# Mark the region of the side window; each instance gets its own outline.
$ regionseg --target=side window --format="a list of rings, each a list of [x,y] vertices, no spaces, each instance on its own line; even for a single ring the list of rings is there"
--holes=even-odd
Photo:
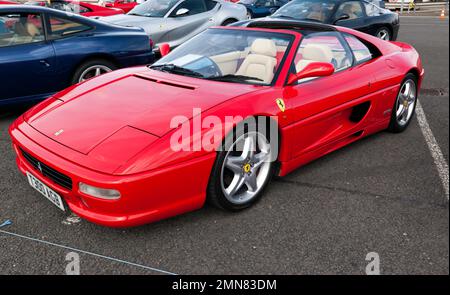
[[[314,33],[304,37],[301,43],[295,59],[295,68],[297,73],[303,70],[308,64],[315,62],[325,62],[333,64],[336,72],[344,70],[352,66],[353,62],[353,56],[347,49],[341,41],[341,34],[334,32],[327,32],[325,33]]]
[[[51,16],[49,17],[50,21],[51,33],[50,32],[51,39],[58,39],[75,34],[81,32],[86,31],[92,29],[89,26],[79,23],[67,19]]]
[[[255,6],[264,7],[271,7],[275,5],[274,0],[257,0],[255,4]]]
[[[171,16],[176,16],[176,12],[180,10],[181,9],[187,9],[188,13],[183,16],[188,16],[206,12],[206,9],[204,1],[196,0],[186,0],[180,4],[174,11]]]
[[[206,8],[207,11],[209,11],[215,8],[218,3],[216,1],[212,0],[205,0]]]
[[[40,42],[45,40],[45,35],[42,24],[42,19],[41,15],[37,14],[18,13],[16,14],[0,14],[0,47],[12,46]]]
[[[363,12],[362,7],[359,1],[349,1],[340,5],[339,9],[336,13],[336,18],[338,18],[344,15],[348,15],[350,17],[347,19],[351,20],[354,19],[361,18],[364,16]]]
[[[372,53],[368,47],[365,44],[355,37],[351,35],[345,34],[345,38],[351,49],[355,58],[356,63],[359,64],[370,60],[374,57]]]
[[[373,4],[372,3],[364,2],[363,1],[367,16],[379,16],[381,12],[379,8]]]

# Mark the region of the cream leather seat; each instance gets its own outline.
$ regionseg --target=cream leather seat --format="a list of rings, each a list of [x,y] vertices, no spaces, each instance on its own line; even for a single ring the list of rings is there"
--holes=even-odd
[[[306,45],[302,51],[302,59],[297,63],[296,68],[297,73],[301,71],[309,64],[313,62],[323,62],[332,63],[334,58],[332,50],[328,46],[321,44],[311,44]]]
[[[266,83],[271,83],[273,79],[274,75],[275,68],[277,64],[276,56],[277,52],[276,44],[272,40],[268,39],[256,39],[253,43],[251,47],[249,55],[247,56],[239,69],[236,73],[236,75],[242,75],[256,78],[260,79]]]

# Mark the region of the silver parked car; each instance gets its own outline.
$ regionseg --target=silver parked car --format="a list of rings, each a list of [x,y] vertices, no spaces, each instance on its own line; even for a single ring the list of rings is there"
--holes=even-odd
[[[124,15],[119,15],[101,18],[101,20],[119,25],[140,27],[144,29],[157,46],[162,43],[167,43],[172,47],[176,47],[201,32],[212,26],[220,26],[243,20],[248,19],[247,10],[243,5],[227,2],[220,0],[149,0],[137,6],[128,13]]]

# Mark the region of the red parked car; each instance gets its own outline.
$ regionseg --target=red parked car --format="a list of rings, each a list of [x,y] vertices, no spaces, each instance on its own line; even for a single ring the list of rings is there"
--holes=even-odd
[[[20,171],[27,176],[30,185],[63,210],[70,210],[82,217],[98,224],[115,227],[134,226],[166,218],[200,208],[207,201],[218,207],[232,211],[244,210],[259,200],[273,175],[284,176],[300,166],[365,137],[386,129],[395,133],[405,131],[413,116],[424,72],[419,55],[412,46],[399,42],[388,42],[347,28],[303,22],[256,20],[247,27],[218,27],[209,29],[180,46],[153,65],[115,71],[84,82],[62,91],[33,108],[14,122],[9,129]]]
[[[120,14],[124,14],[124,11],[118,8],[110,8],[97,5],[89,3],[69,0],[54,0],[49,3],[47,1],[39,0],[34,0],[26,3],[26,4],[31,5],[37,5],[44,6],[55,9],[74,13],[83,15],[87,17],[104,16],[108,16]]]
[[[137,5],[139,5],[138,0],[104,0],[103,2],[105,7],[109,7],[122,9],[125,13],[127,13],[131,10]],[[141,1],[144,2],[143,0]]]
[[[0,5],[5,4],[15,5],[20,4],[15,2],[9,1],[0,1]]]

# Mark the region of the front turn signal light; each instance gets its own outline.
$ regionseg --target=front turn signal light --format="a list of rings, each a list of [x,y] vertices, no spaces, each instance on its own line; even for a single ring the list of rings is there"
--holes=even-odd
[[[98,198],[110,200],[116,200],[120,198],[121,196],[120,192],[117,190],[100,188],[88,185],[84,183],[80,182],[79,185],[79,191],[87,195]]]

